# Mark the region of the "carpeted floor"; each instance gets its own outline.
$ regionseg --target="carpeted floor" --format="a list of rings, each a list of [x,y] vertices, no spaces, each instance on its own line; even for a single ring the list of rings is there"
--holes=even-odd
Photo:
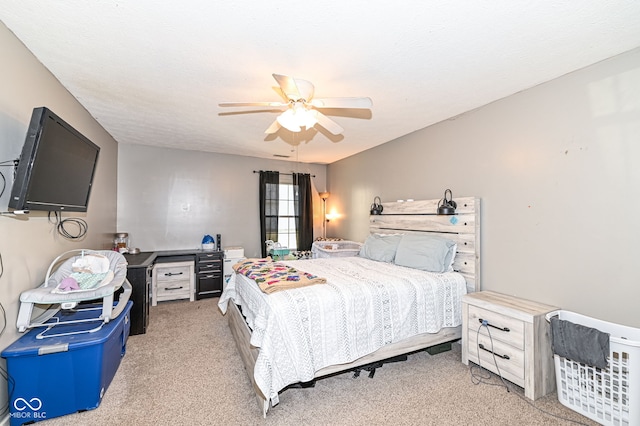
[[[97,409],[40,422],[44,426],[67,425],[105,425],[124,424],[147,425],[470,425],[567,425],[575,423],[545,414],[538,409],[588,425],[597,424],[559,404],[555,392],[533,403],[525,399],[521,389],[513,386],[508,393],[496,376],[491,379],[493,385],[473,383],[469,368],[460,362],[460,345],[454,344],[451,351],[432,356],[423,351],[409,356],[407,361],[387,364],[377,370],[372,380],[365,371],[356,379],[351,372],[317,381],[314,388],[292,388],[281,392],[280,403],[263,418],[228,327],[226,318],[217,309],[217,298],[192,302],[184,301],[164,302],[151,309],[150,323],[147,334],[129,337],[127,352],[114,379]]]

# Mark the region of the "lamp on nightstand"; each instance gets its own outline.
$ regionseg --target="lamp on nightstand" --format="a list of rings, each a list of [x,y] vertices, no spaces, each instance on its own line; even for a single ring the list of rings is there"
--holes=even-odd
[[[319,193],[319,195],[322,200],[323,204],[322,218],[323,222],[323,239],[326,239],[326,224],[328,220],[326,218],[326,200],[329,198],[330,194],[329,192],[323,192]]]

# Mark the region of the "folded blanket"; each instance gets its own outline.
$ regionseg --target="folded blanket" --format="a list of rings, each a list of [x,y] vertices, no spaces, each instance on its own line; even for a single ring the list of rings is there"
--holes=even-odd
[[[242,274],[255,281],[263,292],[268,294],[276,291],[307,286],[309,285],[326,283],[326,279],[305,272],[299,271],[294,268],[278,262],[273,262],[270,257],[263,259],[248,259],[234,265],[233,268],[238,274]]]
[[[608,363],[607,358],[610,354],[609,341],[609,334],[605,333],[593,328],[552,317],[551,320],[552,342],[553,352],[562,357],[581,363],[603,369],[608,369]]]

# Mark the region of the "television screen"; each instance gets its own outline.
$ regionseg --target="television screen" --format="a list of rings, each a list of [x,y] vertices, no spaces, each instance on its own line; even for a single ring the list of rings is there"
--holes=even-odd
[[[51,111],[45,107],[34,108],[17,169],[9,203],[9,207],[15,210],[33,210],[86,212],[100,148]]]

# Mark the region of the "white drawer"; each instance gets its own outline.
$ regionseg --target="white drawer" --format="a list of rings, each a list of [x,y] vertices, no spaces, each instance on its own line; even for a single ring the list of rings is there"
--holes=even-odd
[[[468,329],[468,350],[469,360],[497,374],[499,373],[508,380],[520,386],[524,386],[525,371],[524,367],[525,363],[524,359],[525,357],[524,351],[495,339],[491,339]],[[481,344],[484,348],[480,347]]]
[[[163,282],[168,282],[189,280],[189,274],[191,273],[191,269],[189,265],[184,265],[182,266],[170,266],[168,267],[156,266],[155,271],[156,275],[156,279],[158,283]]]
[[[470,335],[476,333],[480,328],[480,334],[486,336],[490,333],[493,340],[501,341],[524,351],[524,322],[514,318],[475,306],[469,305],[468,310],[468,326]],[[488,321],[487,327],[482,326],[482,320]]]
[[[190,298],[190,281],[184,279],[180,281],[176,280],[162,282],[158,281],[157,286],[156,293],[159,300],[169,297],[173,299],[174,298]]]

